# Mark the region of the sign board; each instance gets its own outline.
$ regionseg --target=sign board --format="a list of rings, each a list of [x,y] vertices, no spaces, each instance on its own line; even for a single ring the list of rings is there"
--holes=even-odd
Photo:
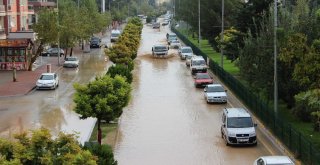
[[[16,39],[12,40],[0,40],[0,47],[28,47],[29,41],[28,39]]]

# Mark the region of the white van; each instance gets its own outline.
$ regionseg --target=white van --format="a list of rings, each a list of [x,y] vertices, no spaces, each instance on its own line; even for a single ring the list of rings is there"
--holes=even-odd
[[[207,68],[208,68],[206,64],[206,62],[202,56],[193,56],[191,59],[190,63],[190,67],[192,75],[196,74],[194,73],[203,72],[207,72]]]
[[[116,42],[118,39],[121,33],[119,30],[112,30],[111,33],[111,37],[110,38],[111,42]]]
[[[251,116],[248,112],[248,111],[242,108],[225,108],[223,111],[222,119],[221,134],[222,138],[224,139],[227,146],[231,144],[248,144],[257,145],[257,140],[256,133],[255,129],[256,125],[253,121]]]

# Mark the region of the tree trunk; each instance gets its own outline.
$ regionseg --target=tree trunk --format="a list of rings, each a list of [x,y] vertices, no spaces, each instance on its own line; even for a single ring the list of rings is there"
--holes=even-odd
[[[28,71],[32,71],[32,66],[33,64],[36,60],[38,56],[42,53],[44,48],[43,47],[43,42],[41,41],[35,55],[31,57],[30,62],[28,67]]]
[[[73,46],[70,50],[70,52],[69,56],[71,57],[73,53]]]
[[[101,146],[102,131],[101,130],[100,123],[101,119],[99,118],[97,119],[98,125],[98,142]]]

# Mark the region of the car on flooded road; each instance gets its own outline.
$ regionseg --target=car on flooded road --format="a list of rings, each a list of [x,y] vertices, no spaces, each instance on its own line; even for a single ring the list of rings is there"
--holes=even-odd
[[[208,84],[210,85],[206,85],[206,87],[204,89],[204,96],[207,103],[227,103],[227,95],[226,91],[221,84]]]
[[[213,80],[208,73],[196,73],[195,77],[194,78],[194,83],[195,87],[203,87],[209,84],[212,84],[213,82]]]
[[[66,57],[65,61],[63,65],[63,67],[72,67],[70,68],[74,67],[74,68],[79,66],[79,61],[77,57]]]
[[[287,156],[262,156],[258,158],[258,159],[254,161],[253,165],[295,165],[291,159]]]
[[[36,88],[39,89],[56,89],[59,85],[59,78],[57,74],[55,73],[42,73],[38,80],[37,80],[36,84]]]
[[[185,60],[187,56],[192,56],[193,54],[192,48],[188,46],[181,46],[178,52],[181,59],[184,60]]]
[[[152,55],[155,56],[164,56],[168,55],[168,53],[169,47],[165,45],[154,45],[152,48]]]

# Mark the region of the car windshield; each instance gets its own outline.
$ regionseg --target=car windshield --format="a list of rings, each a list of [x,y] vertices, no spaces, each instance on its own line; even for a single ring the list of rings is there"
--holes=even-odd
[[[230,117],[229,119],[228,117],[227,124],[227,128],[244,128],[253,127],[253,123],[251,117]]]
[[[167,49],[167,47],[163,46],[156,46],[154,49],[154,51],[166,51]]]
[[[53,75],[41,75],[40,80],[53,80]]]
[[[117,37],[121,34],[117,33],[113,33],[112,32],[111,37]]]
[[[77,58],[66,58],[66,61],[77,61]]]
[[[177,37],[176,34],[169,34],[168,38],[169,36],[169,38],[173,37],[176,38]]]
[[[183,48],[181,52],[184,53],[192,53],[192,49],[188,48],[185,48],[184,50]]]
[[[196,77],[196,79],[211,79],[211,77],[207,74],[197,74]]]
[[[207,88],[207,92],[225,92],[224,88],[221,86],[210,86]]]
[[[99,41],[100,39],[95,37],[90,39],[92,40],[90,41]]]
[[[205,61],[203,60],[193,60],[192,63],[192,65],[205,65]]]
[[[172,43],[179,43],[179,41],[177,40],[173,40]]]

